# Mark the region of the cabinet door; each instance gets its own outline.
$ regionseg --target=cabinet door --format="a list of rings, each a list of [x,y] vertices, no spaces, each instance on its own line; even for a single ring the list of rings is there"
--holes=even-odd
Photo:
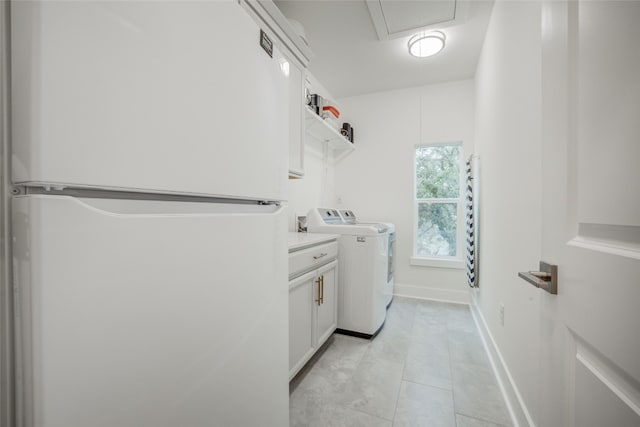
[[[304,86],[305,70],[294,61],[289,60],[289,65],[289,167],[289,176],[298,178],[304,175],[304,109]]]
[[[291,379],[310,358],[313,354],[317,347],[312,333],[315,327],[315,320],[314,297],[317,291],[314,282],[316,278],[314,271],[291,281],[289,285],[289,379]]]
[[[334,332],[337,326],[337,294],[338,278],[337,273],[338,265],[338,261],[334,261],[318,270],[318,277],[322,280],[318,290],[318,285],[314,286],[316,294],[319,290],[322,298],[319,305],[315,302],[318,298],[314,298],[314,303],[317,310],[317,335],[318,347]]]

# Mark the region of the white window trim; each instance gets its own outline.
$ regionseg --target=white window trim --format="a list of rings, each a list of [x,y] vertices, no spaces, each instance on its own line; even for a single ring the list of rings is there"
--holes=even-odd
[[[413,214],[414,218],[413,237],[413,245],[412,256],[410,259],[410,265],[428,267],[458,269],[465,269],[465,263],[464,253],[465,247],[465,194],[465,168],[463,142],[460,141],[418,144],[414,146],[413,167],[413,197],[414,203]],[[451,146],[456,145],[460,147],[459,172],[460,193],[458,198],[444,199],[424,198],[420,199],[416,198],[416,151],[418,148],[435,146]],[[418,208],[419,204],[424,202],[453,203],[457,203],[457,216],[458,220],[457,229],[457,245],[456,250],[457,256],[453,257],[447,256],[430,256],[426,257],[417,255]]]
[[[465,262],[461,259],[450,257],[452,258],[446,258],[444,257],[438,258],[415,257],[415,256],[410,258],[410,265],[426,267],[440,268],[453,269],[465,269]]]

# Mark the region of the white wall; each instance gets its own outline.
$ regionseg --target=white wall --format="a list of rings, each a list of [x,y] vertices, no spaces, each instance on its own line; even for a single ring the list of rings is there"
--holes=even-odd
[[[305,173],[304,178],[300,179],[289,179],[289,186],[288,214],[289,218],[289,231],[295,231],[295,215],[306,215],[310,209],[320,207],[330,207],[333,205],[334,195],[333,177],[334,173],[332,166],[323,153],[322,144],[313,140],[307,136],[304,165]]]
[[[463,141],[466,156],[473,152],[474,102],[474,91],[473,80],[446,83],[340,99],[341,120],[351,123],[355,130],[355,151],[335,165],[335,207],[352,209],[361,219],[396,223],[396,254],[395,293],[405,295],[460,302],[468,302],[469,294],[464,270],[434,268],[410,265],[413,248],[414,209],[413,192],[414,181],[413,166],[415,145],[422,143]]]
[[[529,422],[534,421],[538,410],[538,368],[540,361],[540,303],[538,290],[517,277],[517,272],[537,269],[541,250],[541,113],[541,5],[537,2],[514,2],[497,0],[495,4],[476,74],[476,109],[475,148],[481,163],[480,247],[479,290],[474,291],[474,301],[484,319],[511,376]],[[500,304],[504,304],[504,326],[500,321],[499,312]]]

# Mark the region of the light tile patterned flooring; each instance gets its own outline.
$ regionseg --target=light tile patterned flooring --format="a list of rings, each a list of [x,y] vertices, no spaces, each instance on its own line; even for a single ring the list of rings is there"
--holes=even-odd
[[[387,314],[385,326],[373,341],[335,334],[329,340],[290,384],[290,427],[306,426],[321,427],[402,427],[406,426],[427,427],[492,427],[513,425],[468,306],[396,297]]]

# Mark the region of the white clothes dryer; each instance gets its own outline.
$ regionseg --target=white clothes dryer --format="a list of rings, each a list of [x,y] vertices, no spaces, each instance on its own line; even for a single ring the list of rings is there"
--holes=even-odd
[[[387,259],[387,266],[385,275],[386,279],[385,292],[385,302],[387,309],[391,304],[393,297],[395,262],[394,253],[395,255],[395,226],[393,223],[379,222],[363,222],[358,220],[354,212],[350,210],[339,210],[339,211],[344,223],[359,225],[377,225],[382,224],[388,228],[388,241],[386,257]]]

